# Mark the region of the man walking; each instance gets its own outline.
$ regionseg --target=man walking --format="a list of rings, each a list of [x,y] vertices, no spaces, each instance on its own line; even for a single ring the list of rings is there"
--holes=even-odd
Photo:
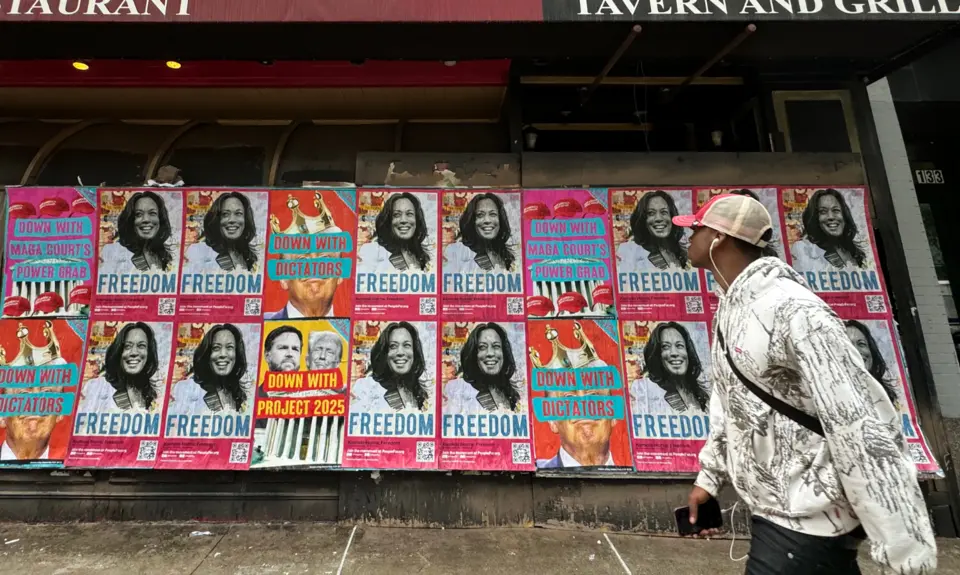
[[[718,283],[720,303],[713,323],[712,366],[713,389],[709,406],[710,436],[700,454],[701,471],[689,498],[691,523],[696,521],[697,506],[716,496],[724,484],[731,483],[752,512],[752,539],[746,574],[859,574],[857,546],[864,537],[870,538],[873,559],[899,574],[930,574],[936,569],[936,545],[914,467],[906,451],[899,415],[879,382],[871,376],[835,313],[803,284],[801,276],[779,259],[760,256],[773,234],[770,216],[762,204],[747,196],[723,195],[713,198],[694,215],[674,217],[674,224],[694,229],[688,255],[694,266],[712,271]]]

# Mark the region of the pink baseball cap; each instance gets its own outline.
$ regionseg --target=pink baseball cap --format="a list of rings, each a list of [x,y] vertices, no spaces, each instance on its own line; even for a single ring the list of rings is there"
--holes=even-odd
[[[721,194],[712,198],[694,214],[676,216],[672,218],[674,225],[690,228],[704,226],[739,239],[758,247],[764,247],[769,243],[762,238],[772,227],[771,217],[766,208],[758,201],[749,196],[733,194]]]

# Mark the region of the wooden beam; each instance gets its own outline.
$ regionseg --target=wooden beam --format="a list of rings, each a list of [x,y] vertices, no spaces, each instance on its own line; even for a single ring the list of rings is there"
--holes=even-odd
[[[650,131],[653,129],[652,124],[648,123],[541,123],[535,123],[530,126],[538,131]]]
[[[645,77],[635,77],[609,76],[603,79],[601,85],[612,86],[680,86],[688,77],[649,76]],[[587,86],[595,79],[589,76],[521,76],[520,84],[528,85]],[[702,76],[691,81],[691,85],[732,86],[744,85],[745,81],[742,77],[716,77]]]

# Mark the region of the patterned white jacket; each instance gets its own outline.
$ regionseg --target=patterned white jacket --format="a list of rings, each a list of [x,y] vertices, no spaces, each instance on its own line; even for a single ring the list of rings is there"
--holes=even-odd
[[[914,466],[907,453],[900,417],[881,386],[867,371],[860,355],[848,339],[841,321],[822,300],[806,288],[799,274],[776,258],[761,258],[746,268],[721,297],[714,323],[709,439],[700,454],[701,469],[696,484],[715,496],[729,480],[752,513],[788,529],[816,536],[839,536],[862,524],[869,538],[873,560],[901,574],[929,574],[936,569],[936,545]],[[769,407],[741,383],[731,370],[715,335],[721,329],[730,352],[743,375],[782,401],[818,417],[826,432],[826,439],[806,429]]]

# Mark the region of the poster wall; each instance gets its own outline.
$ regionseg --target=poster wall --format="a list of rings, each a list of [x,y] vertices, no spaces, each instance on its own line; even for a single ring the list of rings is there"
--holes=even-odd
[[[527,321],[528,360],[537,470],[567,470],[575,472],[581,468],[614,471],[618,468],[632,468],[632,462],[626,418],[627,413],[622,376],[618,327],[616,321],[588,319],[579,320],[560,319]]]
[[[772,187],[716,187],[523,190],[340,188],[258,190],[150,188],[139,189],[11,188],[7,230],[3,317],[0,321],[0,465],[94,468],[226,469],[270,468],[421,469],[609,474],[628,472],[693,473],[708,429],[710,323],[717,304],[713,274],[692,268],[688,255],[690,232],[672,226],[672,216],[694,212],[720,192],[755,196],[773,216],[773,241],[764,254],[786,259],[838,314],[867,368],[895,405],[914,462],[926,474],[940,472],[920,430],[872,234],[864,188]]]
[[[561,189],[557,190],[524,190],[523,195],[524,242],[526,303],[528,317],[615,317],[612,258],[610,251],[610,218],[607,189]]]
[[[224,320],[241,320],[262,316],[263,275],[266,240],[268,192],[247,190],[212,191],[208,190],[189,190],[185,194],[184,228],[185,232],[181,282],[177,314],[179,318],[193,318],[202,319],[214,317]]]
[[[356,290],[353,319],[377,319],[401,317],[417,320],[436,320],[438,315],[439,243],[439,213],[440,193],[435,190],[364,190],[359,191],[358,199],[359,221],[357,229]]]
[[[437,469],[438,404],[437,397],[438,371],[438,326],[436,322],[378,321],[357,320],[354,324],[351,358],[351,377],[348,400],[347,428],[343,456],[343,467],[367,469]]]
[[[504,321],[524,318],[524,307],[522,270],[521,193],[497,191],[474,192],[456,190],[442,192],[442,240],[443,250],[442,315],[445,320],[471,320]]]
[[[91,322],[75,418],[73,436],[66,464],[72,467],[149,468],[154,467],[157,457],[172,349],[173,322],[155,322],[99,320]]]
[[[354,289],[353,268],[355,248],[354,232],[357,222],[355,189],[326,189],[322,190],[271,190],[269,198],[269,224],[266,275],[264,290],[264,318],[270,320],[335,317],[351,317]]]
[[[76,390],[80,379],[80,369],[87,326],[84,319],[0,319],[0,467],[34,468],[39,467],[61,467],[66,456],[71,429],[73,425]]]
[[[496,470],[533,471],[526,362],[526,343],[525,324],[521,322],[444,322],[442,326],[441,359],[441,429],[440,468],[458,470]]]
[[[350,339],[349,320],[344,319],[318,320],[283,320],[265,321],[255,413],[254,445],[251,468],[305,467],[334,467],[340,464],[345,428],[346,394],[349,370],[348,354]]]
[[[653,320],[668,319],[705,319],[702,279],[702,273],[691,265],[687,254],[690,230],[676,226],[671,222],[674,216],[693,213],[694,192],[690,189],[639,189],[610,189],[610,200],[613,212],[613,245],[616,253],[617,277],[618,316],[622,319]]]
[[[790,263],[804,278],[808,286],[843,317],[866,317],[875,314],[879,317],[888,314],[882,276],[878,269],[875,244],[869,219],[865,188],[830,188],[798,187],[781,189],[783,212],[790,253]]]
[[[183,191],[170,189],[130,190],[111,190],[99,189],[98,194],[99,217],[98,234],[98,263],[96,293],[92,315],[100,318],[135,319],[146,321],[172,318],[176,312],[183,229]]]
[[[6,239],[3,317],[84,317],[88,315],[93,292],[95,261],[94,242],[96,190],[91,188],[7,188],[8,208]]]
[[[624,373],[627,383],[634,464],[638,470],[662,472],[695,472],[699,470],[698,455],[709,434],[710,360],[709,327],[706,322],[648,322],[626,321],[622,324],[624,359]]]
[[[253,410],[260,355],[259,349],[263,324],[259,322],[208,323],[178,322],[175,326],[175,352],[163,421],[163,438],[160,444],[156,469],[245,469],[249,468],[253,428]]]

